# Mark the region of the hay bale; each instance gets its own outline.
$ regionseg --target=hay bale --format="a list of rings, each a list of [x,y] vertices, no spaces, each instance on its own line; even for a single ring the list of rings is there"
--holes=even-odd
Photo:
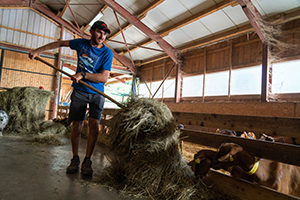
[[[0,92],[0,109],[5,111],[9,115],[9,120],[5,130],[10,133],[22,135],[31,134],[49,134],[50,132],[56,134],[61,133],[65,133],[66,129],[63,129],[62,126],[57,126],[53,123],[45,122],[45,110],[47,103],[48,99],[53,96],[53,91],[42,90],[38,88],[34,87],[16,87]]]
[[[196,178],[185,160],[180,153],[178,146],[180,132],[176,128],[175,120],[171,112],[165,104],[152,99],[138,99],[132,98],[125,107],[120,109],[112,118],[110,135],[112,139],[112,150],[116,152],[116,156],[109,167],[105,168],[102,174],[100,182],[109,187],[113,187],[118,189],[124,194],[130,194],[139,197],[145,196],[155,199],[227,199],[218,192],[207,186]]]

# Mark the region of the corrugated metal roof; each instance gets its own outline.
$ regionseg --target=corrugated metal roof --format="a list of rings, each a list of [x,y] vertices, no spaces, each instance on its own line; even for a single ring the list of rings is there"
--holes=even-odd
[[[183,25],[178,29],[174,28],[163,39],[176,48],[178,48],[192,42],[222,33],[228,30],[232,30],[250,23],[242,8],[236,1],[222,0],[165,0],[153,7],[146,13],[145,17],[140,19],[143,23],[156,33],[167,31],[171,27],[182,23],[183,21],[198,15],[202,12],[210,12],[208,14],[198,18]],[[80,28],[84,27],[89,31],[88,23],[102,10],[103,16],[101,19],[107,23],[112,32],[107,38],[123,42],[123,36],[119,33],[119,27],[114,12],[109,6],[105,7],[105,4],[100,0],[68,0],[69,8],[66,4],[64,0],[39,0],[59,16],[66,20],[72,22],[76,27],[75,18]],[[9,12],[21,12],[9,15],[14,17],[6,18],[7,13],[2,13],[2,25],[7,26],[12,23],[7,20],[14,20],[17,22],[22,20],[22,23],[13,23],[16,27],[20,29],[28,23],[28,27],[33,29],[34,33],[44,34],[50,37],[55,28],[35,13],[28,15],[26,10],[20,11],[14,9]],[[266,18],[283,13],[288,13],[294,11],[300,11],[300,0],[252,0],[253,4],[262,16]],[[127,43],[146,46],[162,50],[155,41],[151,41],[145,44],[151,38],[134,26],[131,26],[123,31]],[[144,9],[153,4],[158,2],[158,0],[114,0],[133,15],[138,16]],[[134,61],[138,61],[148,60],[164,53],[141,48],[137,48],[130,52]],[[116,43],[111,41],[107,41],[107,45],[114,49],[117,53],[127,51],[125,44]],[[31,46],[37,45],[38,46],[51,40],[38,38],[37,40],[31,42]],[[223,3],[231,3],[236,2],[235,6],[228,6],[213,10],[213,7]],[[129,22],[123,17],[118,15],[118,19],[122,28]],[[24,45],[28,40],[24,38],[24,34],[20,34],[19,44]],[[6,34],[6,40],[16,44],[16,37],[14,40],[12,35]],[[130,59],[128,52],[124,56]],[[115,33],[118,33],[115,37]]]

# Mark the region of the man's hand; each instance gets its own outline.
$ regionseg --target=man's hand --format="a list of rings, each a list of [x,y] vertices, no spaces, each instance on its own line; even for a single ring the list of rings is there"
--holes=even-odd
[[[30,51],[28,55],[30,59],[34,60],[36,58],[34,57],[39,57],[40,55],[40,54],[37,50],[33,50],[31,51]]]
[[[82,72],[78,72],[80,73],[77,73],[71,76],[72,81],[76,82],[76,83],[80,82],[78,81],[84,78],[83,77]]]

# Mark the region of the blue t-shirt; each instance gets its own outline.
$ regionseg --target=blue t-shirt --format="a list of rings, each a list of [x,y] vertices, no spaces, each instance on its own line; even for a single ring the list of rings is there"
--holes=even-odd
[[[91,46],[90,41],[91,40],[83,39],[73,39],[75,40],[70,40],[69,43],[70,48],[77,51],[77,59],[78,57],[77,68],[76,73],[82,72],[84,71],[88,73],[94,74],[95,73],[101,73],[102,70],[106,70],[110,71],[111,69],[112,62],[113,58],[113,54],[111,50],[103,44],[103,48],[98,48]],[[84,79],[81,80],[83,81],[102,92],[104,92],[104,83],[94,82]],[[97,92],[79,83],[73,82],[72,85],[74,88],[90,93],[97,93]]]

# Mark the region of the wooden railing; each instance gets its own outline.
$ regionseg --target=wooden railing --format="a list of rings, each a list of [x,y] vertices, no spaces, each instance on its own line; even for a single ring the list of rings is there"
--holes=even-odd
[[[208,114],[202,113],[194,113],[172,112],[177,124],[183,124],[186,128],[182,130],[181,135],[182,140],[210,147],[218,148],[223,143],[232,142],[240,145],[247,151],[255,156],[293,165],[300,166],[300,158],[299,154],[300,150],[300,146],[256,140],[241,138],[230,136],[217,134],[212,132],[198,131],[203,129],[203,127],[214,128],[238,130],[255,132],[257,136],[261,133],[264,133],[270,135],[278,135],[297,138],[300,138],[300,118],[290,118],[247,116],[235,115]],[[235,198],[244,200],[257,199],[288,200],[300,199],[293,196],[284,194],[266,187],[265,187],[242,180],[232,178],[229,176],[213,170],[212,170],[206,175],[213,183],[218,188],[226,194]],[[102,118],[100,122],[103,131],[110,126],[110,119],[117,111],[117,109],[104,109]],[[103,135],[108,133],[102,132]],[[100,138],[98,141],[102,142]]]

